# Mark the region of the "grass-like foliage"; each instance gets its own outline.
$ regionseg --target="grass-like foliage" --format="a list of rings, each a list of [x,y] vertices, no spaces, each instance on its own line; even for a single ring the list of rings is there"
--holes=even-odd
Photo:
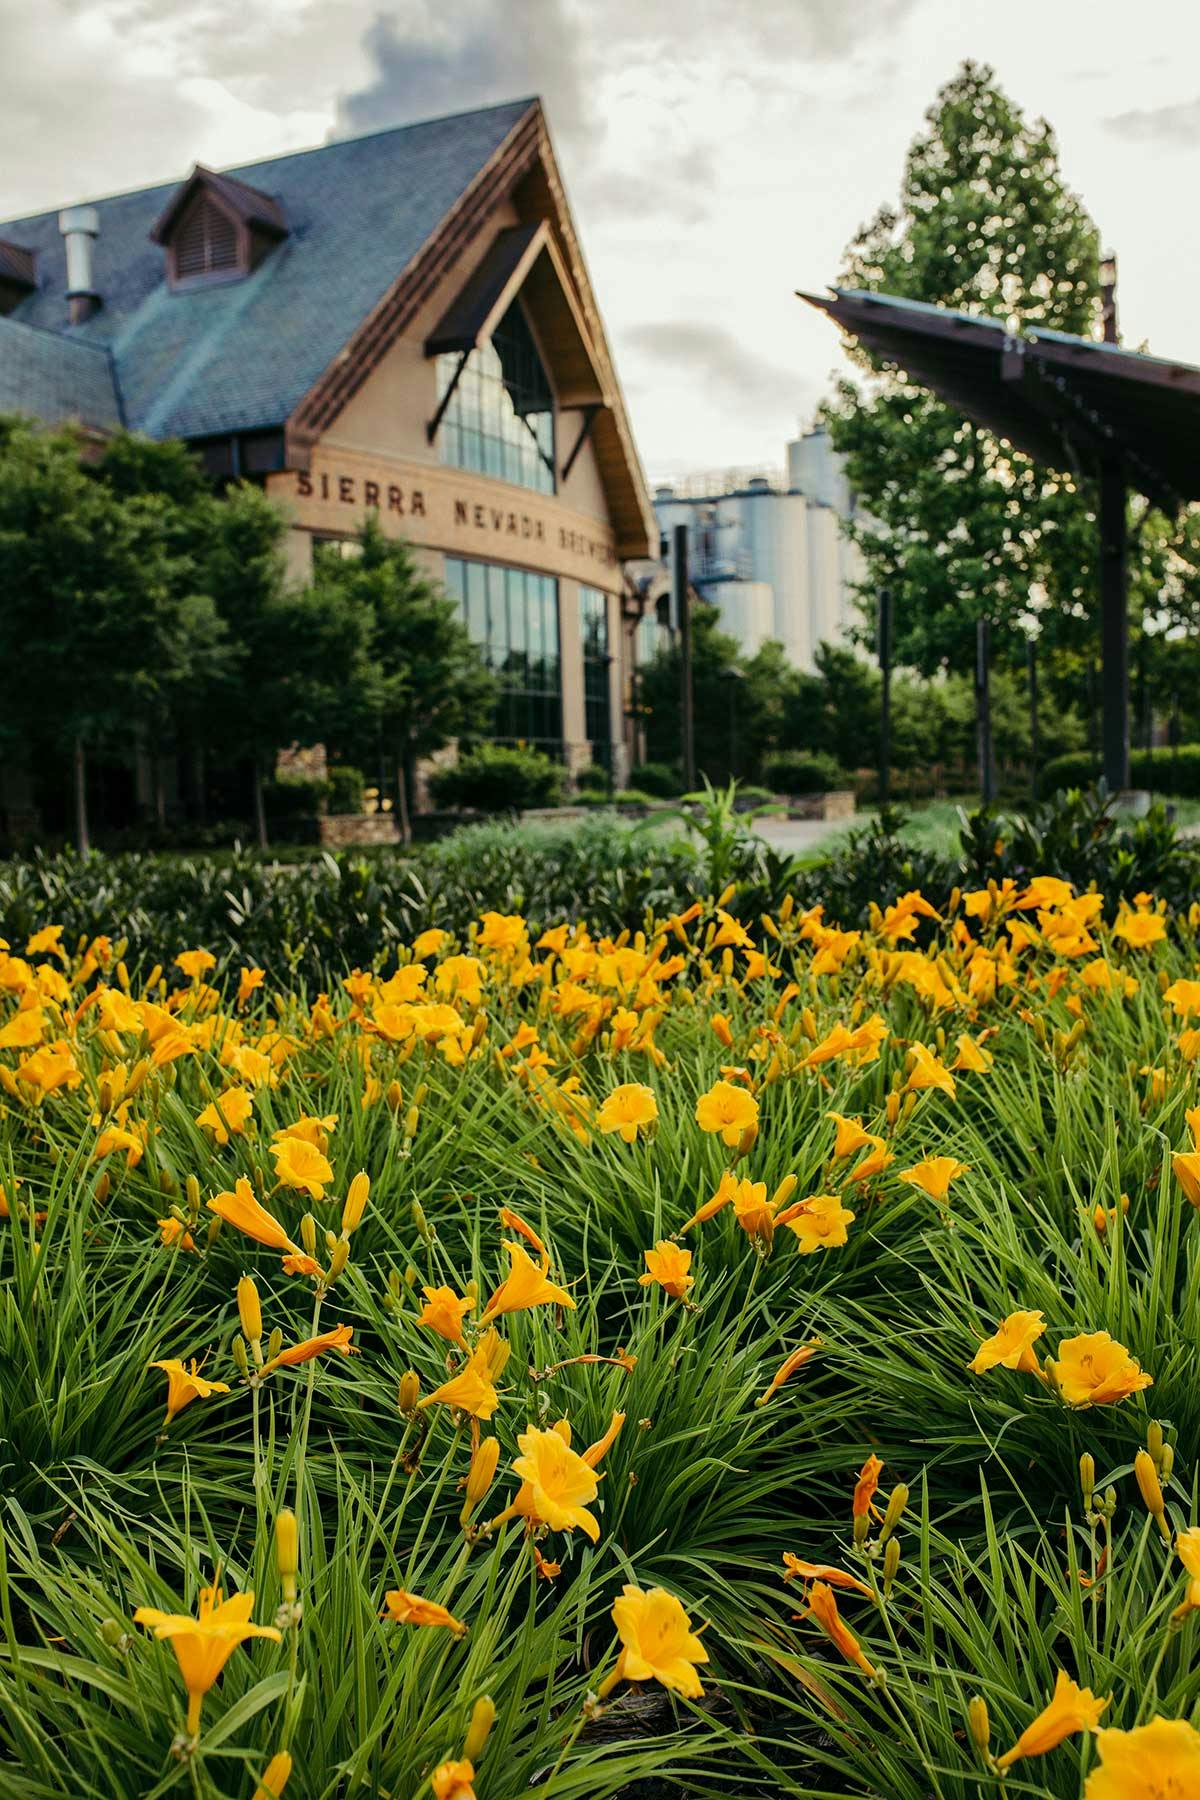
[[[579,924],[531,933],[519,912],[491,912],[381,946],[371,965],[314,988],[285,968],[237,968],[182,940],[166,969],[129,959],[118,936],[76,939],[49,913],[0,949],[0,1787],[7,1800],[131,1800],[144,1796],[535,1800],[793,1795],[888,1800],[1030,1795],[1107,1800],[1200,1793],[1200,1529],[1200,1219],[1196,919],[1142,896],[1106,915],[1101,896],[1041,877],[955,893],[941,915],[913,892],[850,932],[788,900],[751,931],[718,899],[645,914],[644,929],[607,939]]]

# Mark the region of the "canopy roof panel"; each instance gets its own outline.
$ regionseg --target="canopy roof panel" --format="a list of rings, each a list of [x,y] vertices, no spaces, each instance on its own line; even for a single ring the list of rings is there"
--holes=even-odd
[[[1047,329],[1012,334],[998,321],[897,296],[852,289],[834,289],[830,295],[800,294],[875,353],[1038,462],[1062,471],[1094,473],[1119,461],[1129,482],[1166,510],[1175,511],[1183,501],[1200,499],[1200,368]]]

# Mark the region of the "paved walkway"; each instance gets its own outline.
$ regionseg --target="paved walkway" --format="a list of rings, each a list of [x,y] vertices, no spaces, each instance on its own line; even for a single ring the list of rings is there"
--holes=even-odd
[[[819,848],[829,840],[845,835],[856,824],[855,820],[839,820],[835,821],[790,819],[785,817],[760,817],[755,822],[754,830],[775,849],[792,854],[799,854]]]

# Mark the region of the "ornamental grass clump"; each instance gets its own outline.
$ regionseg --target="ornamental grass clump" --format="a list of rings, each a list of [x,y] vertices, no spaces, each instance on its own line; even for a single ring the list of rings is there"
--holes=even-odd
[[[1199,913],[1173,914],[1146,892],[1114,906],[1053,876],[939,895],[903,892],[851,926],[790,896],[751,929],[724,894],[648,908],[641,929],[606,934],[580,921],[540,931],[514,909],[454,919],[309,986],[259,963],[226,970],[190,931],[161,967],[128,960],[119,935],[71,937],[52,916],[0,948],[0,1793],[119,1800],[177,1791],[212,1800],[376,1794],[439,1800],[856,1793],[866,1800],[974,1800],[981,1790],[1094,1800],[1191,1793],[1200,1739],[1200,1388]]]

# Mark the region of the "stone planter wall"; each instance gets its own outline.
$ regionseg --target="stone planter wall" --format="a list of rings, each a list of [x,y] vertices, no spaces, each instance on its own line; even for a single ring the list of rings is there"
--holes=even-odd
[[[797,796],[790,798],[788,805],[788,818],[807,820],[841,820],[855,817],[856,803],[854,789],[832,791],[808,796]]]
[[[397,821],[391,813],[370,813],[366,814],[330,814],[319,817],[319,842],[323,848],[337,849],[366,845],[397,844],[400,840]]]

